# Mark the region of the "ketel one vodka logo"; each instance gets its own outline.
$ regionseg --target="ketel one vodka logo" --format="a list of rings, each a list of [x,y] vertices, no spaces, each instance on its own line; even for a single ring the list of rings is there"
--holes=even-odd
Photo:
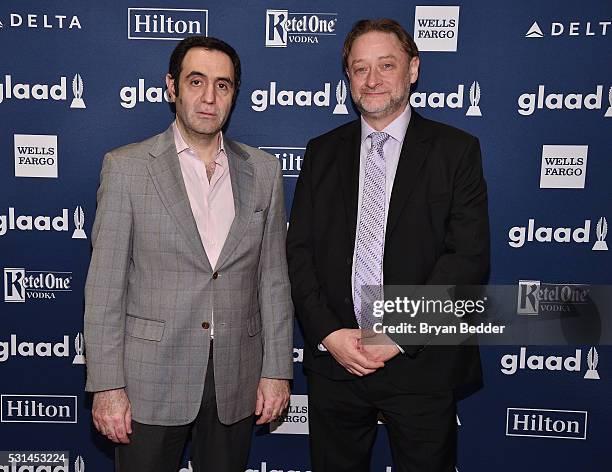
[[[410,104],[415,108],[441,108],[464,109],[464,103],[465,85],[459,84],[456,92],[413,92],[410,96]],[[465,114],[468,116],[481,117],[482,113],[479,105],[481,98],[481,88],[478,81],[473,81],[469,88],[469,106]]]
[[[560,315],[572,313],[581,305],[586,306],[591,303],[590,294],[590,289],[588,286],[576,284],[560,284],[542,283],[537,280],[520,280],[518,288],[517,315]]]
[[[23,268],[4,268],[4,301],[22,303],[32,299],[47,300],[53,300],[63,292],[72,292],[72,272],[46,271],[29,271]]]
[[[549,110],[601,110],[603,106],[604,89],[604,85],[597,85],[594,92],[589,93],[577,92],[562,93],[554,92],[549,93],[546,89],[544,85],[539,85],[536,93],[529,92],[521,94],[518,98],[518,113],[523,116],[529,116],[534,114],[537,110],[541,110],[545,108]],[[609,87],[607,95],[608,105],[604,117],[612,117],[612,87]]]
[[[276,10],[268,9],[266,12],[266,29],[265,46],[270,48],[275,47],[286,47],[290,44],[298,43],[307,45],[312,44],[318,44],[320,38],[336,35],[337,17],[337,13],[293,13],[286,10]]]
[[[510,229],[508,235],[508,245],[514,248],[522,248],[527,243],[569,243],[588,244],[591,240],[591,234],[592,220],[586,219],[582,225],[575,227],[557,227],[541,226],[537,225],[535,219],[529,219],[527,226],[515,226]],[[607,235],[607,219],[604,217],[600,217],[595,227],[595,238],[596,240],[591,249],[595,251],[608,251],[606,239]]]
[[[264,112],[270,107],[278,106],[287,107],[330,107],[331,89],[331,83],[324,83],[323,89],[318,91],[302,90],[293,90],[279,89],[277,82],[271,81],[268,89],[257,89],[253,91],[251,95],[252,109],[257,112]],[[345,104],[347,96],[347,88],[344,80],[340,80],[336,86],[336,104],[332,112],[334,114],[349,114]]]
[[[509,376],[517,374],[518,371],[527,371],[572,372],[581,373],[583,369],[583,365],[584,353],[582,349],[575,349],[574,353],[565,357],[560,355],[550,355],[528,354],[528,347],[520,347],[519,354],[506,354],[501,357],[501,372]],[[597,368],[598,364],[598,354],[595,347],[591,347],[586,357],[586,363],[587,369],[583,376],[584,379],[593,380],[600,380]]]
[[[9,207],[6,215],[0,215],[0,236],[6,235],[8,231],[50,231],[65,232],[69,231],[70,224],[69,209],[63,208],[60,216],[46,216],[40,215],[36,216],[19,214],[13,207]],[[87,239],[84,229],[85,216],[81,206],[77,206],[73,214],[74,229],[72,235],[72,239]]]
[[[23,82],[13,82],[13,77],[10,75],[4,75],[4,81],[0,83],[0,103],[9,100],[44,100],[65,101],[68,99],[67,90],[67,77],[61,76],[58,84],[41,84],[37,83],[33,84]],[[70,103],[70,108],[81,109],[87,108],[83,99],[84,85],[81,75],[77,73],[73,76],[71,89],[73,98]]]

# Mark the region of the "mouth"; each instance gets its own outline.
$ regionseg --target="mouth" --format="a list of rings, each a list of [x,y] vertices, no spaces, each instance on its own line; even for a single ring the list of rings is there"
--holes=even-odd
[[[198,117],[208,119],[217,117],[217,112],[199,111],[195,113]]]

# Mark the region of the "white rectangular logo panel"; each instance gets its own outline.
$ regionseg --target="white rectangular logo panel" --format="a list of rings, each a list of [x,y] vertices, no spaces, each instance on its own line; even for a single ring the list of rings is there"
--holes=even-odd
[[[586,170],[587,164],[588,145],[543,145],[541,167],[540,188],[554,188],[583,189],[585,185]]]
[[[270,432],[276,434],[309,434],[308,411],[308,395],[291,395],[290,403],[286,415],[271,423],[270,428]]]
[[[30,135],[14,134],[14,141],[15,169],[15,177],[35,177],[58,178],[58,167],[57,162],[58,156],[57,139],[57,135]]]
[[[7,423],[77,423],[77,397],[73,395],[1,395],[1,401],[0,422]]]
[[[415,12],[414,39],[420,51],[456,52],[459,23],[459,6],[415,6]]]
[[[128,8],[128,39],[135,40],[181,40],[188,36],[197,35],[208,36],[208,10],[204,9],[183,9],[161,8],[143,8]]]
[[[584,411],[519,408],[507,408],[507,416],[506,435],[511,436],[564,439],[576,439],[585,440],[587,436],[587,422],[588,412]]]

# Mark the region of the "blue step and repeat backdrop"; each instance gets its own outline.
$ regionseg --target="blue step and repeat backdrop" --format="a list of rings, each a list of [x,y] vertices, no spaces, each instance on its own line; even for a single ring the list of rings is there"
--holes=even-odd
[[[422,52],[420,78],[411,98],[413,107],[427,117],[454,125],[480,137],[489,192],[492,240],[492,284],[604,284],[612,282],[606,224],[612,219],[612,73],[612,4],[608,1],[493,2],[485,0],[416,4],[402,0],[355,1],[126,1],[100,2],[3,0],[0,5],[0,264],[3,287],[0,323],[0,451],[62,452],[52,471],[112,471],[112,446],[91,427],[91,399],[83,392],[87,353],[82,341],[83,289],[90,256],[90,236],[102,158],[106,150],[162,132],[174,118],[163,94],[168,58],[177,41],[190,34],[216,35],[234,45],[243,62],[243,83],[226,135],[276,155],[283,163],[288,210],[308,139],[356,118],[340,63],[342,41],[356,19],[391,16],[413,33]],[[612,422],[612,349],[601,345],[564,346],[503,346],[483,348],[484,387],[458,404],[459,471],[611,471],[609,432]],[[283,424],[255,429],[249,472],[309,471],[306,386],[301,367],[303,342],[298,330],[294,350],[295,378],[291,411]],[[385,430],[381,425],[372,465],[373,472],[393,471]],[[8,470],[8,454],[2,452],[0,470]],[[181,472],[192,470],[185,460]]]

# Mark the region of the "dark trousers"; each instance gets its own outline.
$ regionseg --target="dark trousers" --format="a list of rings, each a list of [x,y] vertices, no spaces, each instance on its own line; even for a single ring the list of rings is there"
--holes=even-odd
[[[148,425],[132,421],[132,432],[129,445],[118,445],[115,449],[115,472],[177,472],[186,442],[190,432],[192,433],[191,458],[194,472],[244,472],[248,458],[253,424],[253,415],[231,425],[223,425],[218,418],[215,393],[214,376],[211,359],[207,371],[202,402],[197,418],[191,424],[179,426],[166,426]]]
[[[391,383],[385,371],[381,370],[365,377],[346,381],[332,380],[312,372],[308,372],[310,446],[313,472],[369,472],[373,444],[376,436],[378,415],[382,413],[388,431],[395,472],[455,472],[456,452],[456,402],[452,391],[423,394],[406,393]]]

